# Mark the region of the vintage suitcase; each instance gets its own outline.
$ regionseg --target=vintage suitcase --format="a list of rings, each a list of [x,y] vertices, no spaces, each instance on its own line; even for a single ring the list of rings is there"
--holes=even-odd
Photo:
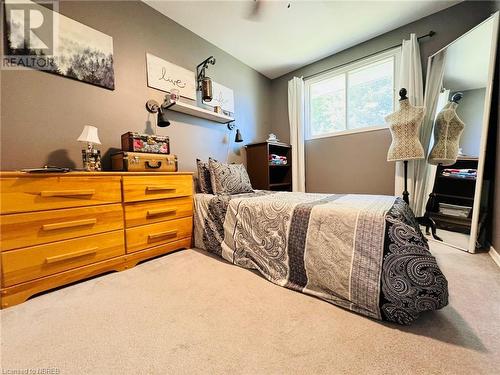
[[[170,154],[169,136],[165,136],[142,134],[135,132],[127,132],[121,136],[122,151],[139,152],[149,153],[166,154]]]
[[[176,172],[178,169],[177,156],[175,155],[152,154],[148,153],[141,153],[122,151],[111,156],[112,165],[112,169],[116,171],[145,172]]]

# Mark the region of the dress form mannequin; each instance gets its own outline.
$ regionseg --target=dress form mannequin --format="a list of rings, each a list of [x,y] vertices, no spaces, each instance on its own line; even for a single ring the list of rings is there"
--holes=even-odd
[[[434,129],[434,145],[428,157],[428,163],[436,165],[440,164],[447,166],[454,164],[457,160],[459,147],[459,142],[465,126],[464,122],[457,115],[456,110],[458,103],[463,96],[463,93],[457,93],[452,96],[452,101],[445,106],[437,116],[436,119]]]
[[[419,139],[420,128],[425,114],[425,108],[412,106],[406,96],[407,90],[403,88],[399,91],[400,99],[400,109],[386,117],[385,120],[389,123],[392,137],[392,142],[388,152],[387,161],[398,161],[402,160],[404,163],[404,187],[403,198],[406,203],[409,203],[409,194],[407,190],[407,172],[408,160],[415,159],[422,159],[425,157],[423,148]],[[427,215],[416,218],[419,224],[424,225],[428,228],[432,228],[433,237],[438,240],[442,240],[436,235],[436,223]]]
[[[417,107],[410,104],[409,100],[406,96],[407,91],[403,87],[400,92],[399,110],[385,117],[385,121],[389,124],[392,137],[392,142],[389,149],[387,157],[387,161],[396,161],[418,159],[424,159],[424,151],[419,139],[419,134],[420,128],[425,112],[425,107]]]
[[[389,149],[387,157],[387,161],[404,161],[404,187],[403,198],[406,203],[409,203],[409,194],[407,190],[407,172],[408,160],[424,158],[424,151],[419,139],[419,131],[425,112],[425,108],[411,105],[406,95],[408,90],[402,88],[399,93],[400,97],[400,108],[395,112],[385,117],[385,121],[389,124],[392,137],[392,142]]]
[[[454,94],[451,102],[445,105],[441,111],[436,117],[434,129],[434,145],[428,157],[428,163],[437,165],[441,164],[446,166],[454,164],[457,160],[459,147],[459,141],[465,125],[455,112],[459,102],[462,98],[463,94],[459,92]],[[431,225],[435,239],[441,239],[435,236],[434,228],[429,213],[436,210],[436,193],[433,191],[429,196],[426,206],[426,211],[424,217],[418,218],[427,220],[426,227],[426,232]],[[419,220],[420,224],[424,220]]]

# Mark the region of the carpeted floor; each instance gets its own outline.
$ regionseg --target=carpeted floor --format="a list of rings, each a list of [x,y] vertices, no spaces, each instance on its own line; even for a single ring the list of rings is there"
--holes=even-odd
[[[500,367],[500,270],[487,254],[473,255],[432,243],[433,252],[449,281],[451,297],[450,304],[444,310],[427,314],[409,328],[371,320],[316,299],[273,285],[251,272],[226,263],[197,250],[181,251],[140,265],[128,271],[106,275],[43,295],[1,312],[1,361],[3,373],[13,369],[54,368],[61,374],[202,374],[242,373],[248,374],[494,374]]]

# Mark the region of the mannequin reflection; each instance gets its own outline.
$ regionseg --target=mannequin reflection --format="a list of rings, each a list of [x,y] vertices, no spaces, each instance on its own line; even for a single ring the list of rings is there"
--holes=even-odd
[[[463,93],[455,93],[452,98],[452,101],[446,105],[436,117],[434,129],[434,145],[429,155],[428,160],[430,164],[438,165],[441,164],[445,166],[453,165],[457,160],[459,148],[459,142],[465,126],[464,122],[458,117],[456,111],[459,101],[463,98]]]

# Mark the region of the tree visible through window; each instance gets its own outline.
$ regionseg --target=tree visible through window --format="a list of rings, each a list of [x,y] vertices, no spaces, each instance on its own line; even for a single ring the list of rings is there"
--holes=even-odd
[[[356,67],[344,69],[337,74],[333,73],[323,79],[319,78],[307,85],[309,102],[308,121],[308,134],[309,138],[332,135],[342,131],[385,126],[384,116],[394,111],[394,89],[395,55],[390,57]]]
[[[345,123],[346,119],[345,114],[345,76],[341,75],[318,83],[311,86],[311,134],[316,135],[345,130]]]

